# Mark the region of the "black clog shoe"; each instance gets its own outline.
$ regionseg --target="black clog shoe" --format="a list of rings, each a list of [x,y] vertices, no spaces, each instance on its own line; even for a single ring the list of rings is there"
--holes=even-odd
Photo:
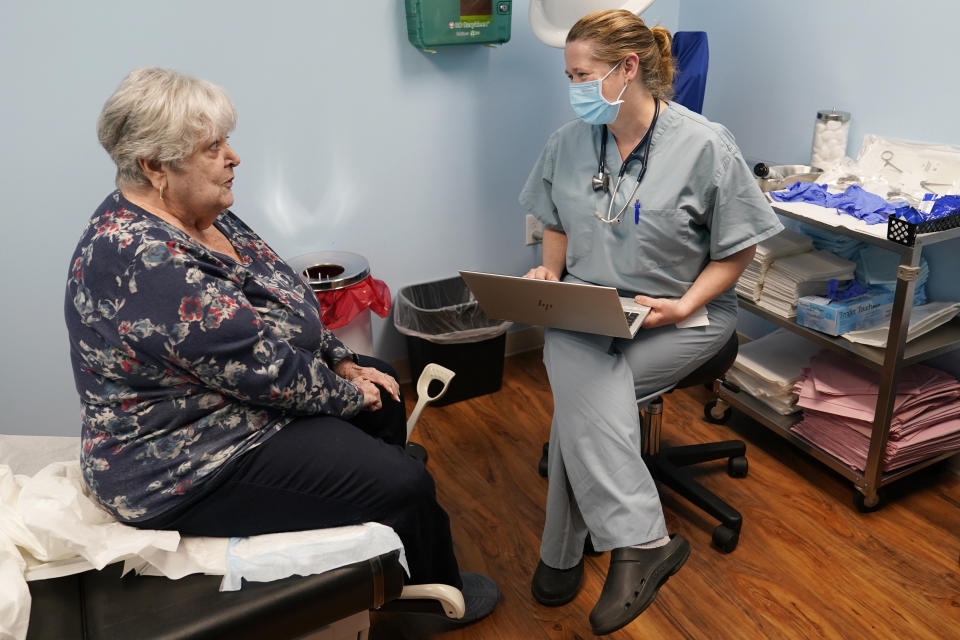
[[[583,577],[583,560],[582,557],[578,564],[569,569],[563,570],[551,568],[540,560],[536,568],[531,585],[534,598],[540,603],[547,606],[560,606],[569,602],[577,595],[581,586]]]
[[[651,549],[640,549],[632,547],[618,548],[611,551],[610,567],[599,599],[589,617],[593,633],[603,635],[611,633],[630,623],[654,601],[660,586],[683,565],[689,555],[690,550],[688,542],[681,535],[673,535],[667,545]]]

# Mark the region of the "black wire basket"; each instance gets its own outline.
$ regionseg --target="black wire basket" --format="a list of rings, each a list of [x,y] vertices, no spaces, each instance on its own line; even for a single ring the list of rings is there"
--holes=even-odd
[[[887,239],[908,246],[914,246],[916,239],[916,235],[924,233],[930,233],[948,230],[960,226],[960,212],[918,223],[914,223],[898,218],[893,213],[888,217]]]

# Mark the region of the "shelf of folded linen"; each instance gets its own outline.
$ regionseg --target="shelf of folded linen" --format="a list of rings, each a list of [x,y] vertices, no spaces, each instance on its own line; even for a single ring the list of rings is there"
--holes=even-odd
[[[741,345],[735,362],[725,375],[726,379],[738,385],[741,389],[781,415],[789,415],[800,411],[796,404],[798,397],[794,392],[794,387],[801,379],[810,358],[821,348],[808,340],[784,329],[778,329],[764,336]]]
[[[797,254],[774,260],[766,272],[759,298],[755,301],[759,306],[775,314],[789,318],[795,317],[797,301],[800,297],[810,295],[823,295],[827,293],[829,280],[848,281],[854,278],[856,266],[854,262],[839,257],[827,251],[817,250]]]
[[[748,300],[739,299],[740,308],[762,319],[798,334],[819,345],[841,353],[874,370],[881,370],[884,366],[886,350],[886,337],[889,331],[889,324],[871,330],[855,331],[834,336],[797,324],[794,318],[787,318],[771,312]],[[906,365],[960,349],[960,320],[955,317],[925,334],[909,336],[900,359]],[[911,326],[918,327],[913,322],[928,310],[938,309],[947,310],[939,303],[930,303],[921,307],[914,307],[911,316]],[[952,303],[944,303],[952,307],[955,315],[960,309]]]
[[[797,406],[803,408],[803,419],[789,428],[793,433],[831,455],[853,470],[863,471],[866,465],[879,391],[878,380],[879,374],[829,350],[823,350],[814,355],[795,389],[798,396]],[[915,364],[901,370],[887,442],[880,461],[881,470],[888,472],[946,453],[960,450],[960,382],[951,375],[930,366]]]
[[[755,302],[759,299],[765,275],[770,266],[775,260],[800,253],[811,251],[813,247],[813,240],[811,236],[789,229],[784,229],[782,232],[757,244],[754,258],[740,277],[736,285],[736,293]]]

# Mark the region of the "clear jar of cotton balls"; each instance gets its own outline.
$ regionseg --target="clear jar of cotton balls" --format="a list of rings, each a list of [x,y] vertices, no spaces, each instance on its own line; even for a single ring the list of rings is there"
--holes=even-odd
[[[839,161],[845,156],[850,123],[850,113],[834,110],[822,110],[817,112],[812,146],[811,165],[826,171]]]

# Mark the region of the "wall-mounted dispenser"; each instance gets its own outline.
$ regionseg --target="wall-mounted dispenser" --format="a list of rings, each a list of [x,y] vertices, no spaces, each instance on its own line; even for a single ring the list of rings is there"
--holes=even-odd
[[[405,0],[408,37],[413,45],[424,50],[441,46],[471,44],[501,44],[509,41],[511,33],[512,0]]]

